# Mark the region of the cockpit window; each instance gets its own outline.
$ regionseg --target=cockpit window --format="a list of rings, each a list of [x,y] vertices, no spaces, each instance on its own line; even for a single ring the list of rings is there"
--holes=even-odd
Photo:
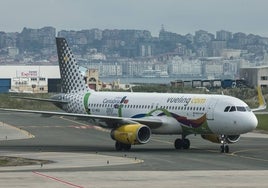
[[[236,107],[234,106],[233,105],[230,109],[230,112],[236,111]]]
[[[224,110],[224,112],[228,112],[230,108],[230,106],[227,106]]]
[[[239,106],[235,107],[237,108],[237,112],[238,111],[244,112],[247,111],[245,107]]]
[[[224,112],[235,112],[233,111],[245,112],[249,111],[250,113],[251,109],[247,106],[227,106],[224,110]]]

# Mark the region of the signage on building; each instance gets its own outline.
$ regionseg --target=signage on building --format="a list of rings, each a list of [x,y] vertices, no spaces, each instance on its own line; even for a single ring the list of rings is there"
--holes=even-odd
[[[30,70],[28,71],[21,71],[17,74],[19,78],[20,77],[37,77],[38,75],[38,71],[34,71]]]

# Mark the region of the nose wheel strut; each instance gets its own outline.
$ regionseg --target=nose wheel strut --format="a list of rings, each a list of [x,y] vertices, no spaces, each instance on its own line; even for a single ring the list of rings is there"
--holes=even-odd
[[[221,153],[229,153],[229,146],[226,141],[226,136],[225,135],[221,135],[220,138],[222,146],[221,144],[220,149]]]

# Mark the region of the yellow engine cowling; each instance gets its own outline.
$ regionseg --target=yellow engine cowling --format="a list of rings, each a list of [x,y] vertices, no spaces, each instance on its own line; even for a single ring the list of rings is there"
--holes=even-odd
[[[209,135],[201,135],[201,136],[203,139],[208,140],[214,143],[221,143],[221,140],[220,135],[211,134]],[[225,135],[226,142],[229,143],[235,143],[240,139],[240,135]]]
[[[144,144],[148,142],[151,136],[151,131],[149,127],[145,125],[139,124],[127,124],[129,125],[124,125],[112,130],[111,133],[111,135],[112,139],[125,144],[132,144],[130,145],[139,144]]]

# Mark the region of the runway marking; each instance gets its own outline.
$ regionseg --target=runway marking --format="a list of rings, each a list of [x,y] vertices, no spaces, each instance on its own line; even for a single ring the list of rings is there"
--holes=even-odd
[[[174,144],[172,142],[160,140],[158,139],[153,138],[150,140],[155,141],[160,143],[169,144]]]
[[[65,116],[60,116],[59,118],[64,120],[72,122],[77,124],[84,125],[89,125],[84,123],[83,123],[73,120],[63,117]]]
[[[257,151],[261,149],[249,149],[247,150],[242,150],[234,152],[228,155],[232,156],[239,157],[247,159],[259,161],[268,162],[268,160],[267,159],[263,159],[255,157],[252,157],[240,155],[238,154],[241,153],[249,151]]]
[[[22,133],[28,137],[30,140],[30,138],[34,138],[35,136],[29,132],[17,126],[15,126],[2,122],[0,122],[1,126],[0,124],[0,127],[5,127],[13,129],[18,131]],[[23,139],[25,138],[21,138],[19,139]]]
[[[90,125],[84,125],[80,126],[72,125],[74,126],[69,126],[70,128],[83,129],[94,129],[94,127]]]
[[[85,188],[82,186],[78,185],[65,181],[58,178],[46,175],[35,171],[32,171],[34,174],[39,176],[53,180],[60,183],[68,185],[72,187],[81,188]]]
[[[93,125],[90,125],[83,123],[73,120],[66,118],[62,116],[58,118],[60,118],[61,119],[72,122],[78,124],[82,125],[80,126],[69,126],[72,127],[79,129],[89,129],[91,128],[99,131],[106,132],[110,132],[110,130],[97,126]]]

